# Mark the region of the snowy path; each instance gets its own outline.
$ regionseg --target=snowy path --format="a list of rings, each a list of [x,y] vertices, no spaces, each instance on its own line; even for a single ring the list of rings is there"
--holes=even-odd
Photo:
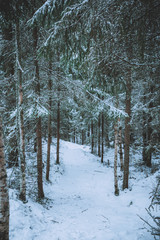
[[[146,216],[145,207],[149,205],[148,194],[150,190],[145,181],[133,191],[121,192],[120,197],[115,197],[113,193],[113,169],[102,166],[97,160],[97,158],[89,153],[88,149],[68,142],[63,142],[61,149],[61,154],[65,170],[64,174],[58,178],[56,182],[54,174],[51,175],[51,183],[45,185],[44,190],[45,194],[48,198],[53,200],[48,205],[47,209],[37,203],[33,203],[30,199],[26,206],[18,202],[14,203],[14,209],[11,218],[11,240],[85,240],[151,240],[150,234],[140,229],[144,224],[136,215]],[[53,164],[51,172],[55,166]],[[11,207],[13,207],[11,201]]]

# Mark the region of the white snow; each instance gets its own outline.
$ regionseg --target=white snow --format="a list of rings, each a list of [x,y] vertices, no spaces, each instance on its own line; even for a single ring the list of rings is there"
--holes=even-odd
[[[18,200],[15,191],[10,189],[10,239],[13,240],[99,240],[151,240],[154,238],[144,229],[144,222],[137,216],[139,215],[147,220],[148,216],[145,209],[149,206],[150,202],[149,195],[155,182],[155,176],[145,177],[145,173],[135,172],[135,176],[131,174],[130,184],[133,190],[120,191],[120,196],[114,196],[113,170],[112,166],[113,158],[113,148],[106,152],[105,159],[110,161],[110,166],[100,164],[100,159],[90,153],[89,147],[61,141],[61,160],[62,164],[59,167],[61,174],[57,172],[58,166],[54,165],[55,147],[53,144],[52,146],[50,182],[48,183],[44,182],[44,187],[45,197],[47,197],[46,204],[42,204],[35,202],[29,198],[27,203],[25,204]],[[46,153],[46,145],[44,143],[43,152]]]

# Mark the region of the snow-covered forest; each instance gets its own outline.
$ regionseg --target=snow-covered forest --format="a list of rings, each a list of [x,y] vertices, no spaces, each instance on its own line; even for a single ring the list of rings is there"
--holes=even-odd
[[[160,73],[160,4],[159,0],[16,0],[0,0],[0,240],[133,240],[160,240]]]

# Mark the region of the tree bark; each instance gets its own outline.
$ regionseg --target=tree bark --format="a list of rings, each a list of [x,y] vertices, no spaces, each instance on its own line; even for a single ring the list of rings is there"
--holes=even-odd
[[[87,135],[88,140],[90,137],[90,123],[88,126]]]
[[[37,152],[37,137],[35,137],[34,142],[34,152]]]
[[[73,142],[76,143],[76,131],[74,126],[73,135]]]
[[[153,107],[153,102],[154,101],[150,100],[149,106],[148,117],[147,115],[144,111],[143,114],[143,149],[142,156],[143,160],[146,165],[146,166],[151,167],[152,165],[152,160],[151,162],[152,156],[152,127],[151,125],[152,121],[151,110]],[[150,89],[150,94],[153,94],[153,86],[151,86]],[[144,95],[143,101],[144,99],[144,105],[146,102],[146,98]]]
[[[125,140],[124,155],[124,168],[123,185],[123,189],[128,188],[129,169],[129,156],[130,138],[130,125],[131,107],[131,69],[129,69],[128,79],[127,77],[126,82],[126,99],[125,101],[126,107],[125,111],[128,115],[125,120],[125,137],[124,142]]]
[[[91,153],[94,153],[94,129],[93,120],[91,123]]]
[[[84,132],[83,128],[81,132],[82,138],[82,145],[84,145]]]
[[[60,101],[58,98],[57,111],[57,153],[56,164],[60,164],[59,156],[59,152],[60,140]]]
[[[10,124],[10,126],[11,126],[15,125],[13,121],[9,123],[8,121],[10,117],[10,111],[11,111],[16,108],[17,100],[17,94],[15,94],[16,90],[16,86],[18,86],[18,84],[13,81],[13,79],[15,72],[15,58],[13,54],[10,54],[13,48],[13,44],[15,43],[13,39],[13,25],[12,23],[8,23],[3,29],[1,28],[2,39],[3,38],[7,44],[6,45],[4,49],[2,46],[2,48],[1,65],[4,70],[4,75],[6,83],[5,104],[6,105],[5,110],[6,108],[7,125]],[[18,163],[18,155],[19,157],[17,135],[18,127],[16,131],[9,137],[8,141],[8,145],[10,146],[7,150],[7,159],[6,157],[7,165],[8,167],[19,166]],[[9,54],[10,55],[6,62],[6,59],[6,54],[8,55]]]
[[[123,127],[119,126],[118,137],[119,152],[120,158],[120,168],[122,172],[123,170],[123,158],[122,143],[122,128]],[[120,123],[120,118],[119,121]]]
[[[147,144],[147,117],[145,111],[143,111],[143,146],[142,157],[145,164],[146,164],[146,158]],[[146,104],[146,97],[144,92],[143,103],[144,104]]]
[[[152,156],[152,144],[151,140],[152,130],[151,124],[152,118],[150,115],[148,122],[147,130],[148,134],[148,138],[147,145],[148,145],[146,151],[146,155],[145,153],[146,157],[146,166],[151,167],[152,165],[152,160],[151,162]]]
[[[102,140],[101,145],[102,143],[101,148],[101,163],[103,163],[104,151],[104,115],[102,111],[102,120],[101,118],[102,124],[102,137],[101,135]]]
[[[153,166],[152,165],[152,153],[153,149],[152,144],[152,117],[151,113],[153,106],[152,93],[153,95],[154,90],[153,86],[151,83],[150,90],[151,97],[150,100],[151,98],[149,105],[149,115],[147,129],[148,140],[147,142],[148,144],[146,154],[146,165],[149,167]]]
[[[37,175],[38,193],[38,198],[40,199],[44,197],[43,186],[43,182],[42,165],[42,135],[41,122],[41,118],[42,117],[38,116],[38,110],[37,113],[36,123],[37,123],[36,129],[37,145]],[[35,90],[37,95],[40,101],[40,86],[39,71],[39,67],[37,57],[37,52],[38,34],[38,30],[36,25],[33,30],[34,48],[34,60],[35,72],[36,88]]]
[[[21,61],[21,48],[20,33],[19,20],[17,20],[16,23],[16,29],[15,27],[16,35],[16,57],[17,73],[19,89],[19,121],[20,139],[20,164],[21,170],[20,189],[20,193],[19,198],[23,201],[25,202],[26,200],[26,178],[25,171],[26,167],[25,158],[25,141],[24,130],[24,126],[23,107],[23,96],[22,79],[22,75],[23,71]]]
[[[117,171],[117,167],[118,151],[118,124],[116,123],[114,127],[115,135],[115,147],[114,162],[114,179],[115,195],[117,196],[119,195],[118,180]]]
[[[2,132],[2,125],[1,110],[0,112],[0,240],[9,240],[9,197],[7,184],[7,180],[6,165],[4,154],[4,146]]]
[[[41,117],[38,117],[37,120],[36,137],[37,135],[37,174],[38,190],[38,198],[41,199],[44,197],[43,186],[43,177],[42,168],[43,170],[42,165],[42,141],[41,124]]]
[[[98,124],[98,156],[101,157],[101,120],[100,115],[99,113]]]
[[[49,62],[49,66],[48,79],[49,77],[48,83],[49,99],[48,105],[49,105],[48,123],[48,136],[47,151],[47,159],[46,174],[46,180],[49,181],[50,165],[50,156],[51,140],[51,102],[52,104],[51,93],[52,87],[51,72],[52,70],[51,61]]]

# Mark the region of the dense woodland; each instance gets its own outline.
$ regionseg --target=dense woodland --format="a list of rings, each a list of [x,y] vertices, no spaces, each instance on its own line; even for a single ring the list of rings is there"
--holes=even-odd
[[[36,195],[38,200],[46,197],[43,188],[43,179],[50,180],[50,149],[52,138],[56,138],[56,153],[55,160],[56,164],[61,164],[60,157],[60,139],[91,146],[91,152],[99,156],[103,165],[105,148],[114,147],[115,151],[114,161],[115,195],[119,195],[117,172],[117,160],[120,159],[120,166],[123,173],[123,189],[129,187],[128,175],[129,177],[130,148],[141,153],[141,163],[152,168],[152,158],[160,153],[159,141],[160,137],[160,82],[159,78],[160,66],[160,4],[159,0],[81,0],[4,0],[0,4],[0,94],[1,123],[0,130],[1,138],[3,130],[4,152],[2,139],[0,139],[0,165],[1,169],[0,176],[0,185],[4,190],[3,201],[5,206],[1,206],[0,215],[0,221],[6,224],[8,218],[4,218],[3,208],[7,208],[6,168],[19,168],[19,198],[25,203],[30,193],[27,189],[26,156],[33,153],[35,157],[33,164],[37,169],[37,188]],[[42,160],[42,139],[47,140],[47,161]],[[1,240],[9,239],[6,231],[6,235],[0,236]],[[45,167],[46,175],[42,174]]]

